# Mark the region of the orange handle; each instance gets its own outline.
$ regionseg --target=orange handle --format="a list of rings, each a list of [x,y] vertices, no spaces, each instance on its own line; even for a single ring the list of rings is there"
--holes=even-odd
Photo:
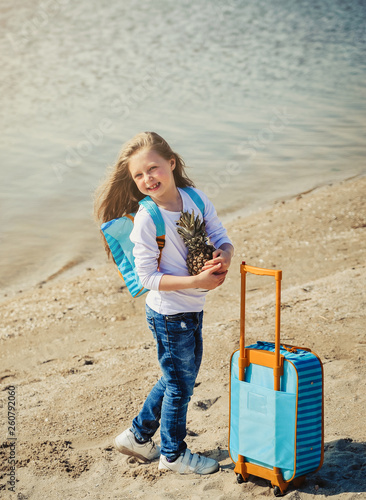
[[[257,275],[261,275],[274,276],[276,280],[277,281],[282,279],[282,271],[280,270],[274,270],[261,268],[247,265],[246,265],[244,261],[241,266],[241,273],[246,272]]]
[[[240,326],[240,344],[239,367],[239,379],[244,381],[245,369],[249,363],[249,359],[246,352],[245,343],[245,305],[246,283],[246,272],[257,275],[261,275],[274,276],[276,280],[276,316],[275,339],[275,352],[274,375],[274,390],[280,390],[281,365],[280,346],[280,322],[281,300],[281,290],[282,270],[271,270],[247,265],[243,262],[240,269],[241,273],[241,303]]]

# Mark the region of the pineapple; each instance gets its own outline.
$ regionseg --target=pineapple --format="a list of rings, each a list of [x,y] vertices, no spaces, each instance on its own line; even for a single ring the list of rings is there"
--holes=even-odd
[[[192,213],[186,212],[181,212],[181,216],[177,223],[177,230],[179,234],[183,239],[185,245],[188,249],[188,254],[186,259],[188,270],[190,275],[195,275],[199,274],[206,261],[210,260],[215,249],[212,245],[208,243],[208,238],[205,227],[205,221],[200,221],[199,216],[194,217],[194,212],[192,209]]]

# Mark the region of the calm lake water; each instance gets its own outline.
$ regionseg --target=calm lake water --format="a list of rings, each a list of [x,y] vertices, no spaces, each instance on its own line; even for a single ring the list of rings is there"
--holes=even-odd
[[[311,0],[307,1],[233,0],[172,1],[164,0],[86,1],[57,0],[37,1],[4,0],[0,5],[1,21],[0,45],[2,60],[0,96],[2,129],[0,137],[1,207],[0,285],[3,290],[20,288],[44,280],[72,260],[86,263],[103,256],[98,231],[92,219],[93,192],[125,141],[141,130],[154,130],[164,136],[191,168],[188,173],[211,198],[221,215],[240,209],[248,213],[276,200],[314,187],[365,172],[365,131],[366,91],[365,87],[366,7],[363,1]]]

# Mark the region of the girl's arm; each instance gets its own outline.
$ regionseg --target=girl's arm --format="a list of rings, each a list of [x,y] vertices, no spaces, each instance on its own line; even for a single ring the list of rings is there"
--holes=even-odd
[[[195,276],[178,276],[163,274],[160,281],[159,288],[160,291],[170,291],[194,288],[200,288],[208,290],[212,290],[219,286],[224,282],[227,272],[225,271],[220,274],[213,274],[220,272],[222,265],[223,264],[219,263],[215,265]]]
[[[221,264],[215,266],[211,266],[209,270],[202,272],[198,275],[194,276],[165,274],[157,270],[157,262],[159,255],[159,250],[157,245],[155,236],[156,230],[154,223],[148,213],[141,209],[135,217],[135,223],[134,228],[130,236],[131,241],[135,244],[134,251],[135,263],[137,271],[143,286],[151,290],[170,291],[187,289],[192,288],[200,288],[208,290],[212,290],[223,283],[225,279],[226,273],[219,275],[213,273],[220,272]]]
[[[135,217],[134,227],[130,235],[130,239],[135,245],[133,250],[133,254],[135,259],[135,264],[137,273],[141,281],[142,286],[150,290],[159,290],[159,286],[163,273],[159,272],[157,268],[157,264],[160,252],[156,240],[156,227],[148,212],[140,207],[140,208]]]
[[[203,270],[199,275],[193,276],[164,274],[157,270],[157,262],[159,254],[155,236],[156,230],[154,223],[149,215],[146,211],[140,209],[135,217],[135,221],[134,228],[130,236],[131,241],[136,244],[133,252],[135,259],[135,263],[137,271],[143,286],[151,290],[170,291],[187,289],[192,288],[199,288],[211,290],[219,286],[224,282],[226,275],[226,270],[222,270],[222,262],[218,262],[215,266],[210,266],[208,270]],[[226,248],[223,240],[222,248]]]

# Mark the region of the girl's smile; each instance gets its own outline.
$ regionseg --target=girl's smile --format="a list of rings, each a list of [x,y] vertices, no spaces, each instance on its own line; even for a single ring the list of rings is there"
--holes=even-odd
[[[160,185],[160,182],[157,183],[152,186],[147,188],[150,191],[156,191]]]

